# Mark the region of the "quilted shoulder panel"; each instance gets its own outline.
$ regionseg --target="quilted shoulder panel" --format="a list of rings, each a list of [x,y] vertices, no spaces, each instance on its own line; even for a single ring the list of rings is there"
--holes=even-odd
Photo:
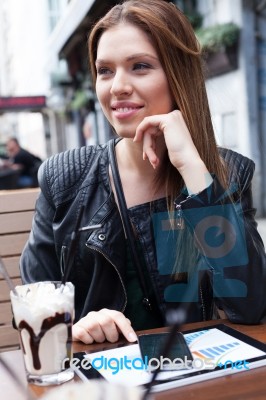
[[[39,183],[44,195],[52,201],[61,197],[65,197],[66,201],[69,196],[71,197],[85,184],[89,185],[93,180],[97,179],[97,173],[89,173],[91,169],[92,165],[94,165],[94,170],[100,168],[101,160],[100,160],[107,145],[99,145],[97,146],[90,146],[69,150],[55,155],[46,160],[40,168],[38,176],[39,176]]]
[[[255,163],[250,159],[230,149],[219,148],[219,152],[222,157],[225,161],[228,168],[229,174],[229,183],[235,182],[240,183],[243,190],[247,185],[249,185],[252,179],[254,173],[255,167]]]

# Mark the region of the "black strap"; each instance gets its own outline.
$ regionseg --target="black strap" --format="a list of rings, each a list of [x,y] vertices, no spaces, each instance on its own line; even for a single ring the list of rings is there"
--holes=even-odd
[[[126,235],[132,256],[139,278],[140,283],[144,296],[142,302],[145,308],[149,310],[152,309],[148,294],[148,290],[143,272],[135,246],[134,239],[134,234],[132,226],[129,217],[128,213],[124,194],[120,177],[117,164],[115,149],[115,139],[108,142],[108,152],[114,184],[118,201],[120,212]]]

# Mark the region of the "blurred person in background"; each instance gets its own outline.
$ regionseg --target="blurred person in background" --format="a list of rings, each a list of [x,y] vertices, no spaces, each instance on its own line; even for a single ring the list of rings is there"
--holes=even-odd
[[[38,169],[42,162],[40,158],[34,155],[21,147],[17,138],[13,137],[9,138],[6,144],[6,151],[9,158],[5,162],[5,166],[15,170],[20,170],[20,175],[17,184],[17,188],[21,188],[34,187],[38,186],[37,175]]]

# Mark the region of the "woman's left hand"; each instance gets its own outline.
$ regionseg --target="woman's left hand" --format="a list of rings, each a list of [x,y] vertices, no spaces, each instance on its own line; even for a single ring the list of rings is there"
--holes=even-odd
[[[144,159],[148,158],[154,169],[159,165],[160,160],[156,151],[156,142],[160,136],[164,136],[165,141],[170,161],[181,173],[182,169],[192,160],[198,159],[201,160],[198,152],[194,144],[189,131],[181,113],[179,110],[175,110],[167,114],[156,115],[147,117],[144,118],[137,128],[134,140],[136,142],[141,142],[143,139],[143,157]]]

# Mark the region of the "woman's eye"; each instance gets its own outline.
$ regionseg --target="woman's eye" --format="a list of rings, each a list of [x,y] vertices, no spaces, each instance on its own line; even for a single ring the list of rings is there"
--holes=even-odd
[[[106,75],[111,74],[111,70],[108,68],[104,67],[100,67],[98,68],[97,69],[97,74],[100,75]]]
[[[136,63],[135,65],[134,63],[133,70],[141,70],[150,69],[151,67],[152,66],[146,63]]]

